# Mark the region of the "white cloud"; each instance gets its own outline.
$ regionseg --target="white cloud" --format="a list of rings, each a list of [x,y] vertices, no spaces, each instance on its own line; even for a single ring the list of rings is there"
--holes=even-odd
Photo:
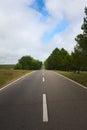
[[[69,51],[73,50],[74,44],[75,46],[75,42],[74,40],[75,36],[81,32],[80,28],[83,21],[84,12],[84,8],[86,4],[86,0],[66,0],[64,4],[64,0],[45,0],[46,8],[48,11],[50,15],[46,20],[42,21],[41,20],[42,14],[39,12],[37,12],[33,9],[28,7],[34,0],[4,0],[2,1],[0,0],[0,63],[16,63],[20,57],[24,55],[28,55],[28,54],[36,58],[41,60],[45,60],[47,57],[55,47],[59,47],[60,48],[64,47],[65,48]],[[52,39],[51,43],[47,44],[43,44],[41,40],[41,39],[46,31],[50,31],[51,30],[64,18],[68,20],[69,22],[69,27],[63,32],[59,34],[55,34],[54,38]]]
[[[85,16],[84,13],[84,9],[86,5],[87,1],[85,0],[79,0],[81,1],[77,0],[66,0],[65,2],[62,0],[46,0],[46,6],[50,13],[51,14],[58,19],[58,17],[60,21],[62,19],[60,18],[65,19],[69,22],[69,27],[68,25],[67,29],[60,33],[55,35],[51,44],[53,43],[53,46],[56,47],[60,48],[64,47],[66,49],[70,52],[73,51],[75,44],[76,46],[75,37],[80,33],[82,33],[81,26],[83,22],[83,17]]]

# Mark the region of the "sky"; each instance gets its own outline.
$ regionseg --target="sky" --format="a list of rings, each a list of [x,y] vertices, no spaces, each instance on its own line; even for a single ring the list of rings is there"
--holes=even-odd
[[[56,47],[60,49],[65,48],[70,54],[73,50],[76,43],[75,38],[78,34],[82,33],[81,26],[83,23],[83,18],[85,17],[84,10],[84,9],[87,5],[87,0],[37,0],[0,0],[0,64],[16,64],[21,57],[27,55],[29,55],[36,59],[43,61],[47,60],[46,59],[52,52]]]

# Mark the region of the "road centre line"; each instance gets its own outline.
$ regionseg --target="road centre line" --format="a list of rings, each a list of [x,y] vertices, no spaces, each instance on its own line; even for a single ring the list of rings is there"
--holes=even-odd
[[[48,122],[48,116],[47,103],[46,98],[46,94],[43,94],[43,122]]]
[[[45,82],[45,78],[43,76],[42,81]]]

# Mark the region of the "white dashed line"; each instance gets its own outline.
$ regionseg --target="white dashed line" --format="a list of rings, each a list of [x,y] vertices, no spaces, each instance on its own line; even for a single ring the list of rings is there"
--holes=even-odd
[[[42,81],[45,82],[45,78],[43,76]]]
[[[48,122],[48,116],[47,103],[46,98],[46,94],[43,94],[43,122]]]

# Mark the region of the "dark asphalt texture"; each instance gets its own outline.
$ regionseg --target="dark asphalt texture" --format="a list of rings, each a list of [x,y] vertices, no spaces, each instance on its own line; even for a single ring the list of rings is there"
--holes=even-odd
[[[87,90],[72,82],[51,71],[41,70],[40,71],[36,71],[28,75],[24,78],[20,80],[0,91],[0,130],[87,130]],[[48,118],[48,122],[43,122],[43,102],[42,97],[43,93],[45,93],[47,98]],[[44,71],[44,76],[45,82],[43,82],[43,73]]]

